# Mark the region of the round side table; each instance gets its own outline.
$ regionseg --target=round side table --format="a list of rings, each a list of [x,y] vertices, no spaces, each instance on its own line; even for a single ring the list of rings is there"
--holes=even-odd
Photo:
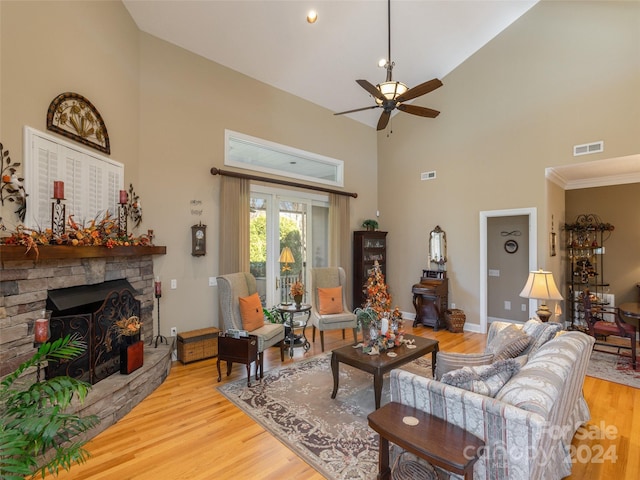
[[[294,349],[297,347],[303,347],[305,351],[309,350],[311,346],[305,335],[305,330],[310,318],[311,305],[307,304],[302,304],[297,308],[295,304],[285,305],[280,304],[275,308],[279,313],[285,326],[289,328],[289,331],[284,340],[285,344],[289,346],[289,354],[291,359],[293,357]],[[303,320],[295,321],[294,317],[296,313],[306,313],[306,318]],[[302,332],[299,336],[293,331],[297,328],[302,328]]]

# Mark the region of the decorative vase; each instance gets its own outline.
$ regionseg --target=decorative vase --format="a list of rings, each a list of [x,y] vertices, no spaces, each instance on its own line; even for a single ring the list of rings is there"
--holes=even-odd
[[[302,299],[302,295],[294,295],[294,297],[295,307],[299,309],[301,306]]]
[[[377,340],[379,333],[377,328],[378,327],[372,324],[369,328],[369,338],[372,342],[373,341]]]

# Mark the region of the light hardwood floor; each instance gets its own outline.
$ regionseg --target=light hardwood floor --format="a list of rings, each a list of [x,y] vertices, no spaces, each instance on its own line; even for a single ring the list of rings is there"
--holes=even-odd
[[[85,464],[73,466],[70,472],[61,472],[59,479],[177,480],[222,479],[320,479],[324,478],[296,455],[219,394],[215,358],[185,365],[176,361],[167,380],[124,418],[88,443],[87,448],[93,456]],[[575,463],[570,479],[637,479],[640,474],[640,407],[640,390],[588,377],[585,381],[584,392],[593,416],[586,429],[594,438],[607,433],[611,439],[590,438],[574,439],[573,448],[579,461]],[[413,334],[439,339],[441,351],[482,352],[487,336],[473,333],[452,334],[446,331],[433,332],[432,328],[416,327]],[[325,352],[348,343],[338,332],[328,332],[325,336]],[[321,353],[318,337],[308,354],[297,348],[292,361],[285,355],[285,365]],[[265,371],[281,365],[278,349],[271,348],[265,356]],[[230,378],[226,378],[223,361],[223,382],[246,377],[244,365],[234,365]],[[608,453],[616,453],[616,461],[610,461]]]

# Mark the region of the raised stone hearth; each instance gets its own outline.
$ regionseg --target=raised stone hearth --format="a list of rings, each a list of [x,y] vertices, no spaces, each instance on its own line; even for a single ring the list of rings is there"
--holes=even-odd
[[[100,423],[85,435],[85,439],[92,438],[125,416],[128,412],[156,389],[168,376],[172,364],[171,355],[174,348],[173,342],[169,346],[160,344],[156,349],[147,342],[144,346],[144,363],[142,367],[128,375],[116,374],[110,376],[94,385],[83,404],[74,403],[74,411],[83,416],[96,414],[100,419]]]

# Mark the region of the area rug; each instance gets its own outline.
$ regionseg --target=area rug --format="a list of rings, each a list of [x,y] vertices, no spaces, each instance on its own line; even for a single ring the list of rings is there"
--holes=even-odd
[[[640,388],[640,370],[633,370],[628,352],[624,352],[620,354],[612,353],[607,353],[598,350],[606,349],[606,347],[596,345],[591,355],[586,375],[596,378],[625,385],[636,388]]]
[[[248,388],[244,379],[221,385],[218,389],[222,394],[327,478],[334,480],[368,480],[376,477],[378,469],[378,442],[375,432],[368,427],[366,415],[375,410],[373,391],[373,376],[349,366],[340,363],[339,389],[335,399],[330,399],[333,388],[333,380],[330,364],[330,354],[325,354],[267,372],[262,380]],[[402,367],[407,370],[431,377],[431,356],[428,355]],[[389,379],[386,375],[382,394],[381,405],[389,402]]]

